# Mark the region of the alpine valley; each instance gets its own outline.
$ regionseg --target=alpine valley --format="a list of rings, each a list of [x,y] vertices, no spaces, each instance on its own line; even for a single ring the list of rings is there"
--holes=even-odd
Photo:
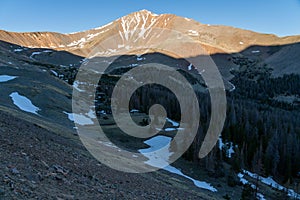
[[[120,18],[106,25],[86,31],[67,34],[51,32],[29,32],[23,33],[0,30],[0,160],[0,199],[300,199],[300,35],[280,37],[227,26],[203,24],[191,19],[169,14],[158,15],[146,10],[141,10]],[[74,124],[75,117],[84,125],[89,125],[97,119],[111,142],[102,144],[109,148],[114,144],[120,149],[126,149],[143,154],[147,149],[160,148],[175,136],[180,123],[180,106],[173,93],[159,85],[146,85],[140,88],[132,95],[129,106],[131,117],[139,125],[144,126],[149,123],[149,107],[156,103],[163,105],[167,113],[164,128],[155,136],[146,139],[127,136],[117,126],[111,111],[111,98],[114,87],[123,74],[148,63],[160,63],[174,68],[188,80],[197,95],[201,112],[198,132],[192,144],[180,159],[163,169],[149,173],[136,174],[117,171],[96,160],[82,144]],[[219,69],[226,89],[227,105],[226,119],[223,130],[215,147],[206,157],[199,159],[198,154],[210,121],[210,97],[204,80],[193,64],[188,62],[186,58],[197,58],[189,44],[180,46],[183,50],[189,50],[190,54],[181,57],[164,50],[133,48],[137,46],[148,47],[167,37],[171,42],[164,47],[172,48],[180,38],[170,33],[170,31],[182,34],[203,48]],[[100,66],[109,63],[109,68],[101,78],[95,92],[95,110],[78,116],[72,113],[72,90],[82,91],[89,82],[76,82],[76,76],[81,66],[85,64],[98,46],[97,58]],[[107,38],[113,38],[112,43],[107,44]]]

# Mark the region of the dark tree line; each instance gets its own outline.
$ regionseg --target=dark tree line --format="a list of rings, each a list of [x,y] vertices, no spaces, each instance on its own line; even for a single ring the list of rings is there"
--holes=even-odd
[[[299,101],[289,102],[278,101],[275,97],[279,95],[300,97],[300,75],[286,75],[276,78],[270,77],[270,71],[264,68],[255,68],[252,72],[248,66],[252,66],[256,63],[243,60],[246,64],[250,62],[244,71],[234,72],[235,77],[231,82],[236,86],[236,90],[227,93],[227,116],[224,128],[221,134],[224,142],[232,142],[234,145],[234,153],[231,158],[226,157],[225,151],[220,151],[217,146],[206,158],[199,160],[198,155],[201,145],[210,121],[210,101],[209,94],[204,92],[205,89],[200,78],[196,79],[192,76],[184,74],[183,70],[179,70],[194,87],[199,100],[200,114],[201,119],[199,129],[196,137],[192,145],[183,156],[184,158],[195,162],[210,171],[217,176],[222,174],[222,163],[227,162],[232,166],[233,170],[238,171],[242,169],[247,169],[264,176],[273,176],[277,181],[293,183],[299,177],[300,167],[300,120]],[[180,106],[173,93],[166,88],[159,85],[152,84],[139,88],[131,97],[129,109],[137,109],[148,114],[149,107],[156,102],[163,105],[167,112],[169,118],[180,121]],[[115,84],[119,78],[115,76],[106,75],[99,81],[98,93],[105,93],[109,99]],[[119,76],[130,69],[123,69],[114,72]],[[97,109],[103,109],[103,104],[99,103]],[[109,109],[109,100],[108,103],[106,108]]]

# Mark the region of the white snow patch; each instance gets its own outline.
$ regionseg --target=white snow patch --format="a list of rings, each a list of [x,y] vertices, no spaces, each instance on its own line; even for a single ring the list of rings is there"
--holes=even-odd
[[[179,123],[172,120],[168,118],[166,118],[167,121],[171,123],[174,127],[178,127],[179,125]]]
[[[128,65],[131,67],[135,67],[139,65],[135,63],[133,64]]]
[[[68,118],[70,121],[74,121],[73,113],[69,113],[65,111],[62,112],[67,115],[68,115]]]
[[[33,52],[30,57],[32,60],[33,58],[33,56],[41,54],[41,52]]]
[[[144,39],[149,36],[152,30],[153,25],[157,22],[157,17],[148,17],[154,14],[150,13],[152,12],[147,12],[141,13],[137,12],[139,13],[135,13],[135,15],[131,17],[124,17],[120,18],[122,30],[119,31],[120,36],[123,41],[127,41],[133,37],[133,36],[137,35],[139,37],[136,37],[134,42],[136,42],[139,38]],[[138,30],[139,32],[136,31]]]
[[[96,119],[96,116],[94,111],[93,110],[89,110],[89,112],[87,114],[88,117],[92,119]]]
[[[14,79],[18,77],[16,76],[2,75],[0,75],[0,83],[9,81]]]
[[[24,50],[25,49],[19,48],[18,49],[14,49],[14,52],[20,52]]]
[[[173,153],[169,151],[170,143],[172,138],[165,136],[158,135],[150,139],[145,141],[144,143],[150,146],[149,148],[145,149],[140,149],[139,152],[149,159],[149,160],[145,162],[145,163],[155,167],[160,167],[166,165],[169,158]],[[196,180],[184,174],[178,169],[172,166],[169,165],[165,167],[164,166],[163,170],[182,176],[192,181],[196,186],[200,188],[209,190],[213,192],[214,192],[218,191],[212,186],[208,183],[201,181]],[[157,151],[157,150],[161,150],[159,155],[158,153],[153,151]],[[153,153],[151,154],[148,153]]]
[[[234,151],[234,147],[237,147],[237,145],[234,146],[232,142],[223,143],[223,142],[222,138],[219,138],[219,149],[222,150],[224,148],[226,151],[226,156],[229,158],[233,157],[232,156],[232,154],[236,153]]]
[[[222,149],[224,145],[222,138],[220,137],[218,141],[219,146],[219,150],[223,150]]]
[[[38,114],[37,112],[41,110],[41,109],[37,107],[32,104],[31,100],[30,100],[26,97],[21,95],[17,92],[14,92],[10,94],[10,96],[12,99],[14,104],[20,109],[26,112],[28,112],[39,115]]]
[[[158,150],[164,147],[164,146],[168,146],[168,148],[172,139],[171,137],[159,135],[158,136],[152,137],[152,138],[145,141],[143,142],[151,147],[147,148],[148,149],[141,149],[140,152],[143,153],[147,153]],[[168,153],[171,154],[173,153]]]
[[[165,166],[169,164],[168,163],[169,158],[173,153],[169,151],[170,143],[172,138],[170,137],[158,135],[148,140],[144,141],[144,143],[150,146],[149,148],[145,149],[140,149],[139,152],[149,159],[149,160],[145,162],[147,164],[156,167],[161,168],[161,166]],[[158,150],[161,150],[157,152],[154,152]]]
[[[252,50],[254,51],[250,51],[253,53],[260,53],[260,50]]]
[[[111,22],[107,24],[100,27],[95,28],[94,30],[97,30],[102,29],[112,24],[114,22]]]
[[[288,192],[288,196],[298,198],[296,199],[300,199],[300,195],[293,190],[292,189],[288,189],[283,186],[279,184],[275,181],[274,180],[272,177],[268,177],[266,178],[258,175],[254,173],[250,172],[246,170],[243,170],[243,173],[246,174],[251,177],[255,179],[258,178],[260,182],[261,182],[272,187],[276,189],[283,190],[287,190]]]
[[[90,40],[95,37],[99,35],[101,32],[100,33],[90,34],[87,35],[87,40]]]
[[[256,186],[253,184],[249,183],[249,181],[244,178],[244,174],[240,173],[238,175],[239,179],[240,177],[240,181],[243,185],[247,184],[251,184],[249,185],[254,189],[256,189]]]
[[[108,49],[109,52],[115,53],[117,50],[115,49]]]
[[[230,143],[230,146],[227,153],[228,153],[228,157],[231,158],[232,154],[234,154],[235,153],[233,149],[234,148],[232,143]]]
[[[73,86],[73,88],[79,91],[80,92],[84,92],[85,90],[80,89],[79,86],[81,83],[77,81],[74,81]]]
[[[137,61],[147,60],[146,59],[145,57],[141,57],[141,55],[137,55]]]
[[[244,177],[244,174],[240,173],[238,175],[239,179],[240,177],[240,182],[244,185],[249,184],[249,180],[248,182]],[[257,199],[260,200],[266,200],[263,194],[259,193],[257,193]],[[250,186],[254,189],[256,189],[256,186],[254,184],[250,184]]]
[[[79,62],[83,64],[86,64],[88,62],[88,58],[85,58],[79,61]]]
[[[56,76],[58,76],[58,73],[56,71],[52,70],[49,70]]]
[[[217,189],[212,186],[208,183],[203,181],[196,180],[184,174],[178,169],[174,167],[169,165],[170,166],[165,167],[164,170],[165,170],[172,173],[182,176],[192,181],[193,181],[194,185],[200,188],[212,191],[213,192],[217,192]]]
[[[130,113],[138,113],[140,111],[136,109],[132,109],[131,111],[130,109]]]
[[[204,73],[205,71],[205,69],[204,69],[200,72],[197,73],[200,74],[200,75]]]
[[[193,30],[189,30],[188,33],[189,35],[194,36],[199,36],[199,33],[197,31]]]
[[[80,125],[91,125],[95,123],[90,119],[92,118],[89,118],[82,114],[72,113],[70,113],[63,111],[63,113],[68,115],[69,120],[77,123]]]
[[[80,47],[83,47],[83,42],[84,44],[86,42],[86,38],[82,38],[76,41],[74,41],[67,45],[69,47],[77,46],[80,45]]]
[[[191,63],[188,67],[189,72],[191,69],[192,71],[192,65]]]
[[[165,27],[167,24],[167,20],[165,18],[164,23]]]
[[[266,200],[263,194],[259,193],[257,193],[257,196],[258,200]]]
[[[229,91],[229,92],[233,92],[236,88],[235,85],[230,82],[228,82],[232,87]]]
[[[238,176],[240,178],[240,182],[244,185],[249,183],[244,177],[243,179],[244,175],[241,173],[239,173]]]
[[[174,131],[178,130],[175,128],[165,128],[164,130],[167,132]]]
[[[100,114],[102,114],[106,115],[106,113],[103,109],[102,111],[101,109]]]
[[[50,53],[54,51],[50,50],[45,50],[42,52],[46,53]]]
[[[113,144],[114,143],[108,142],[98,141],[98,143],[102,144],[108,147],[114,148],[120,150],[120,148]]]
[[[245,44],[241,41],[238,43],[241,45]]]

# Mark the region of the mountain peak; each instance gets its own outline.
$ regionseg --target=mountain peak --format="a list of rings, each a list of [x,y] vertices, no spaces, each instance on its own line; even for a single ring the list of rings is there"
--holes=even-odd
[[[156,14],[148,10],[144,9],[137,11],[130,14],[146,14],[154,16],[158,16],[158,14]]]
[[[144,9],[129,14],[100,27],[89,30],[71,34],[45,33],[34,32],[30,33],[15,33],[0,31],[0,40],[32,48],[48,48],[68,51],[82,56],[86,56],[86,52],[93,48],[93,45],[101,43],[108,36],[117,36],[119,40],[118,46],[111,50],[117,51],[123,48],[128,47],[131,41],[133,46],[139,43],[143,44],[150,43],[166,36],[167,32],[162,30],[172,30],[183,33],[187,35],[205,46],[208,52],[212,54],[225,52],[229,53],[242,51],[246,47],[252,45],[261,45],[265,46],[286,44],[291,43],[295,43],[300,41],[300,36],[287,37],[283,38],[279,38],[273,35],[260,34],[250,31],[224,26],[217,26],[210,27],[210,25],[201,24],[193,20],[172,14],[156,14],[148,10]]]
[[[154,15],[158,15],[146,9],[144,9],[142,10],[137,11],[137,13],[148,13]]]

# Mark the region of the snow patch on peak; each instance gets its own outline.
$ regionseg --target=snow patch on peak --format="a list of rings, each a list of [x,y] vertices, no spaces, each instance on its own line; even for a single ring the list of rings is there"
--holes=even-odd
[[[193,30],[189,30],[188,33],[189,35],[194,36],[199,36],[199,33],[197,31]]]
[[[137,12],[138,13],[145,13],[149,14],[153,16],[160,16],[157,14],[151,12],[151,11],[144,9]]]
[[[111,22],[107,24],[93,29],[96,30],[102,29],[106,27],[111,25],[112,24],[114,23],[112,22]]]
[[[99,35],[101,32],[93,34],[88,34],[87,36],[87,40],[90,40],[95,37]]]
[[[131,15],[120,18],[121,24],[121,30],[119,30],[119,32],[120,36],[123,41],[128,41],[133,38],[134,37],[135,40],[134,42],[141,38],[144,39],[150,34],[151,30],[151,29],[157,21],[157,17],[150,17],[154,15],[151,12],[147,11],[139,11],[141,12],[136,12]],[[133,36],[137,36],[138,37],[135,37]]]
[[[87,41],[86,40],[85,38],[81,38],[80,40],[71,42],[71,43],[66,46],[71,47],[79,45]]]

